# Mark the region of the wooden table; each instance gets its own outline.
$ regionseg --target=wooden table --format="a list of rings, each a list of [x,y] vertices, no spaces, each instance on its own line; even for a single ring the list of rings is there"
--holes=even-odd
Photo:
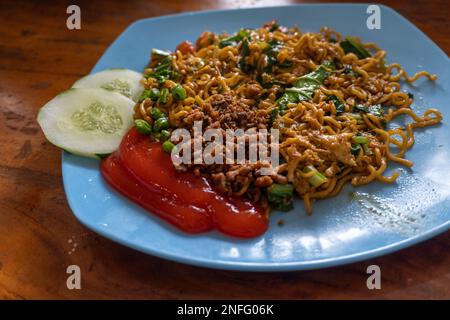
[[[82,10],[82,30],[70,32],[65,26],[67,6],[73,1],[35,1],[1,0],[0,5],[0,154],[0,298],[26,299],[49,298],[142,298],[157,299],[232,298],[241,299],[264,298],[287,299],[350,298],[417,298],[450,299],[450,232],[409,249],[370,261],[324,270],[273,274],[263,273],[245,273],[211,270],[178,264],[142,254],[103,238],[86,229],[73,216],[65,198],[61,176],[61,152],[46,141],[35,120],[38,108],[58,93],[70,87],[76,79],[89,72],[108,45],[134,20],[184,11],[269,5],[277,4],[277,1],[264,0],[183,1],[168,0],[162,1],[76,1]],[[385,1],[418,26],[448,53],[450,49],[448,10],[447,1]],[[382,270],[382,290],[368,290],[366,286],[366,267],[372,264],[378,264]],[[66,286],[66,267],[72,264],[80,265],[82,272],[82,290],[68,290]]]

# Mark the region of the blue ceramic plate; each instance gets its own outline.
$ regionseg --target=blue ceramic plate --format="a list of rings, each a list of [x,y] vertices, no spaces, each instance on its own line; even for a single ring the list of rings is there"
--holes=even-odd
[[[93,72],[109,68],[126,68],[142,71],[149,59],[150,49],[156,48],[173,50],[178,43],[187,39],[193,42],[204,30],[234,32],[243,27],[257,27],[276,18],[281,24],[289,26],[297,25],[304,31],[318,32],[322,26],[330,26],[345,35],[359,35],[363,41],[374,41],[388,52],[388,62],[400,62],[409,74],[423,69],[438,75],[437,84],[421,79],[412,86],[402,87],[415,95],[414,110],[421,113],[429,106],[438,107],[444,115],[444,124],[416,131],[416,145],[406,154],[415,164],[412,169],[399,168],[401,175],[396,184],[384,185],[376,182],[361,188],[346,187],[338,197],[316,202],[312,217],[305,216],[303,204],[298,200],[294,210],[288,213],[275,212],[271,217],[269,230],[264,236],[250,240],[234,239],[215,232],[193,235],[183,233],[129,201],[110,188],[101,178],[97,161],[64,153],[62,166],[65,189],[70,206],[78,219],[89,228],[114,241],[149,254],[184,263],[214,268],[248,271],[277,271],[311,269],[334,266],[379,256],[410,246],[450,229],[450,172],[449,125],[450,113],[448,108],[450,63],[446,54],[410,22],[388,7],[381,6],[381,30],[370,30],[366,27],[367,5],[345,5],[325,4],[231,10],[191,13],[141,20],[130,25],[108,49],[96,64]],[[286,222],[282,228],[276,224],[281,218]],[[392,164],[390,170],[397,168]]]

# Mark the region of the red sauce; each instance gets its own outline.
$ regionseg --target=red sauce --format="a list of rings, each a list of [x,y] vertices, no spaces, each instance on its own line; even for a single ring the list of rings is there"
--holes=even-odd
[[[264,233],[268,226],[268,219],[263,209],[256,206],[246,199],[224,196],[215,191],[207,179],[203,177],[197,177],[193,173],[176,171],[172,163],[171,156],[163,151],[159,142],[153,141],[147,136],[141,135],[133,127],[124,138],[118,151],[101,161],[101,172],[106,181],[115,189],[133,201],[184,231],[190,233],[198,233],[207,231],[215,228],[226,234],[238,237],[248,238],[258,236]]]

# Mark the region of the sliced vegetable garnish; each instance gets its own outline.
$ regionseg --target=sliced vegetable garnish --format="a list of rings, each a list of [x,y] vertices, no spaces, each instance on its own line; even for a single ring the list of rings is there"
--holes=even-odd
[[[178,84],[172,88],[172,94],[175,100],[184,100],[186,97],[187,96],[186,91],[182,85]]]
[[[141,102],[146,99],[149,98],[154,101],[155,101],[159,98],[160,94],[160,92],[158,88],[154,88],[150,89],[145,89],[142,93],[139,99],[139,102]]]
[[[170,153],[172,152],[172,150],[175,146],[171,141],[167,140],[163,142],[162,147],[165,152]]]
[[[156,120],[160,118],[165,117],[165,115],[159,108],[153,107],[150,112],[151,117]]]
[[[118,92],[124,96],[137,102],[144,89],[143,85],[141,84],[142,74],[132,70],[124,69],[108,69],[103,71],[88,75],[80,79],[74,83],[73,88],[102,88],[106,90]]]
[[[161,130],[160,134],[160,138],[163,142],[164,141],[168,140],[171,136],[171,132],[167,130]]]
[[[267,190],[268,201],[273,209],[284,211],[287,211],[293,208],[293,192],[294,188],[292,184],[283,184],[285,185],[277,184],[272,184]]]
[[[341,46],[345,53],[354,53],[359,59],[363,59],[371,56],[369,52],[354,38],[350,37],[346,37],[346,39],[345,40],[340,42],[340,46]]]
[[[354,135],[352,138],[352,142],[356,144],[367,144],[369,142],[368,138],[362,135]]]
[[[142,119],[136,119],[135,122],[135,126],[138,132],[142,134],[149,135],[152,133],[152,128],[150,124],[146,121]]]
[[[160,93],[160,98],[159,96],[158,102],[162,103],[163,104],[167,103],[168,99],[169,91],[167,88],[163,88]]]
[[[327,182],[327,178],[321,173],[313,166],[308,166],[303,169],[304,174],[312,171],[315,173],[308,179],[308,181],[312,187],[317,187],[321,185],[326,182]]]
[[[164,129],[168,129],[170,127],[168,119],[165,117],[161,117],[156,120],[153,126],[153,131],[158,132],[159,132]]]
[[[166,80],[174,80],[178,78],[179,74],[174,69],[173,71],[172,62],[173,57],[169,53],[166,55],[163,54],[165,51],[154,49],[152,51],[152,59],[149,66],[152,68],[150,73],[144,75],[146,78],[151,77],[156,79],[160,84]],[[159,54],[155,54],[156,51]]]
[[[120,94],[102,89],[71,89],[58,95],[40,109],[37,120],[48,140],[55,145],[74,154],[95,157],[99,154],[107,154],[116,150],[123,136],[133,124],[132,117],[134,102]]]

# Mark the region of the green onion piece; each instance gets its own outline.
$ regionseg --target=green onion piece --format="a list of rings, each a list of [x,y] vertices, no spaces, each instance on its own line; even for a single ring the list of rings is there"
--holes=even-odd
[[[362,120],[362,116],[358,113],[347,113],[348,115],[358,121],[361,121]]]
[[[283,185],[274,183],[274,184],[267,188],[267,192],[268,200],[272,208],[283,211],[287,211],[293,208],[293,192],[294,188],[292,184],[287,184]]]
[[[152,131],[150,124],[147,121],[140,119],[136,119],[135,122],[135,126],[138,132],[145,135],[149,135],[153,132]]]
[[[161,91],[160,96],[158,100],[159,102],[163,104],[167,103],[168,96],[169,94],[169,90],[167,88],[163,88]]]
[[[368,155],[372,155],[372,151],[371,148],[369,148],[367,143],[363,144],[361,144],[362,148],[363,148],[364,154]]]
[[[360,149],[361,151],[361,146],[358,144],[351,147],[351,153],[354,155],[359,155]]]
[[[172,152],[172,149],[176,146],[169,140],[167,140],[163,142],[162,147],[165,152],[170,153]]]
[[[187,96],[186,91],[182,85],[178,84],[172,88],[172,94],[175,100],[184,100],[186,97]]]
[[[151,109],[150,114],[152,118],[156,120],[160,118],[165,117],[165,114],[159,109],[155,107]]]
[[[139,103],[140,102],[148,98],[149,98],[154,101],[156,101],[159,97],[160,93],[159,89],[155,88],[151,88],[153,89],[147,89],[143,91],[139,99]]]
[[[170,125],[168,120],[166,117],[162,117],[158,119],[157,119],[154,124],[153,127],[153,131],[158,132],[159,132],[164,129],[168,129]]]
[[[303,170],[306,174],[307,173],[311,171],[314,171],[314,175],[309,178],[308,181],[313,187],[317,187],[321,185],[326,182],[327,182],[327,178],[313,167],[314,166],[308,166],[303,169]]]
[[[352,138],[352,142],[356,144],[367,144],[369,141],[367,137],[360,135],[354,135]]]
[[[346,54],[350,52],[354,53],[359,59],[363,59],[371,56],[369,52],[364,48],[362,44],[358,42],[355,38],[350,37],[346,37],[346,39],[340,43],[340,45]]]
[[[161,133],[160,137],[162,141],[165,141],[169,139],[171,135],[171,132],[167,130],[161,130]]]
[[[276,31],[280,26],[279,24],[275,22],[276,23],[273,23],[269,30],[271,32]]]

